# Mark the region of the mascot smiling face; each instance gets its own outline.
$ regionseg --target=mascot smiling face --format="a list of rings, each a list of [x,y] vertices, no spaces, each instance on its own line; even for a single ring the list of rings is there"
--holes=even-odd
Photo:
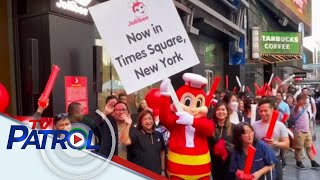
[[[190,73],[185,73],[183,76],[184,82],[185,80],[185,85],[179,88],[177,92],[176,92],[181,105],[183,110],[194,116],[196,118],[205,117],[208,111],[208,109],[205,102],[206,100],[206,95],[203,89],[202,88],[207,85],[207,79],[199,75]]]

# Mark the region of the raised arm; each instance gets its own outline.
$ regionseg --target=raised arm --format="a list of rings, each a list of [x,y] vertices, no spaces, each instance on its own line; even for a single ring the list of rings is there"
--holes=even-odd
[[[131,145],[132,143],[131,137],[130,136],[130,132],[132,121],[132,120],[130,116],[131,115],[128,115],[125,120],[126,124],[126,126],[123,131],[120,138],[120,142],[125,145]]]
[[[160,99],[159,114],[159,118],[161,122],[170,132],[170,128],[171,129],[176,125],[176,121],[178,118],[178,116],[177,116],[171,112],[170,103],[170,97],[165,96],[161,96]]]

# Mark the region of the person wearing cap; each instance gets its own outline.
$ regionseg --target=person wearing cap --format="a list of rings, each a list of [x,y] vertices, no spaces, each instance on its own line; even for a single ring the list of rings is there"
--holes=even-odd
[[[177,96],[184,112],[177,112],[176,115],[171,112],[170,103],[170,93],[168,89],[170,82],[168,78],[161,83],[160,90],[161,95],[160,100],[160,106],[159,111],[160,119],[164,126],[167,127],[170,132],[170,137],[168,145],[167,172],[170,178],[185,179],[210,179],[211,166],[211,162],[209,150],[207,142],[207,138],[213,135],[214,129],[214,123],[206,118],[208,110],[206,103],[206,94],[202,88],[207,84],[207,79],[199,75],[190,73],[185,73],[183,77],[185,84],[176,91]]]

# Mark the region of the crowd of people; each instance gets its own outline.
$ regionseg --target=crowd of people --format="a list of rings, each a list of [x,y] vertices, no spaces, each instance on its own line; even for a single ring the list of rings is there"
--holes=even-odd
[[[214,133],[207,139],[210,152],[211,177],[218,180],[223,179],[272,179],[281,180],[283,177],[283,171],[286,165],[285,156],[288,151],[294,151],[296,162],[296,168],[303,170],[307,168],[302,162],[302,156],[305,151],[310,160],[311,168],[319,170],[320,166],[315,160],[315,153],[311,150],[314,139],[311,134],[312,128],[309,127],[316,115],[315,100],[309,96],[307,87],[302,92],[295,97],[290,94],[278,92],[275,96],[255,96],[250,93],[241,93],[237,94],[227,91],[222,92],[216,95],[216,100],[209,109],[207,118],[213,121],[215,128]],[[81,113],[81,104],[75,102],[70,104],[68,108],[68,114],[59,114],[54,119],[54,129],[64,129],[71,123],[83,123],[94,131],[96,144],[100,145],[100,149],[94,152],[100,155],[106,157],[110,155],[112,147],[112,130],[115,134],[115,149],[114,154],[163,176],[168,176],[166,169],[168,165],[167,147],[170,136],[170,132],[161,122],[158,116],[154,116],[152,109],[148,108],[146,101],[142,101],[138,108],[138,116],[132,116],[129,111],[127,98],[125,94],[120,94],[118,97],[111,95],[107,97],[103,112],[110,122],[111,126],[101,117],[94,119],[88,118]],[[248,146],[252,145],[256,150],[250,176],[247,177],[243,172],[247,155]],[[266,136],[272,116],[274,110],[278,110],[279,114],[271,140],[265,137]],[[251,113],[252,104],[257,104],[257,113]],[[174,157],[170,157],[174,162],[180,161]],[[250,119],[255,116],[255,123]]]

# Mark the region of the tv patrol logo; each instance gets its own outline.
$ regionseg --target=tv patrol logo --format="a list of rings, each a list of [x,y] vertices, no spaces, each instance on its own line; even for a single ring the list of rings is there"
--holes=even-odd
[[[116,145],[116,140],[115,133],[109,120],[101,111],[97,110],[95,111],[107,125],[111,133],[111,149],[109,154],[103,156],[97,155],[94,151],[99,151],[98,146],[94,144],[94,134],[90,128],[80,123],[72,123],[67,130],[50,130],[50,122],[42,122],[38,120],[30,120],[30,128],[24,125],[18,126],[11,126],[10,131],[8,130],[10,136],[14,138],[12,142],[8,136],[8,146],[11,141],[12,143],[12,149],[17,149],[25,150],[35,148],[40,154],[43,161],[48,168],[58,176],[64,179],[72,179],[76,180],[81,179],[92,179],[104,171],[109,164],[114,154]],[[40,128],[37,130],[36,125]]]
[[[130,0],[128,7],[131,12],[135,18],[131,22],[130,20],[128,26],[132,26],[148,20],[150,18],[147,15],[149,9],[145,1],[147,0]]]
[[[56,149],[57,144],[61,144],[60,145],[62,149],[67,149],[66,143],[70,148],[80,150],[84,149],[91,150],[97,150],[101,148],[97,145],[93,145],[92,141],[94,137],[93,131],[81,124],[77,124],[71,125],[74,127],[68,127],[69,131],[65,130],[52,130],[48,129],[48,126],[53,123],[48,121],[44,122],[40,120],[28,120],[32,125],[32,129],[29,134],[28,126],[20,125],[15,125],[11,126],[7,145],[7,149],[12,149],[14,143],[24,142],[20,149],[24,149],[30,146],[34,146],[38,149],[43,149],[47,148],[46,144],[47,144],[48,135],[52,135],[53,139],[52,138],[51,149]],[[39,124],[40,130],[36,130],[35,127]],[[42,136],[42,140],[38,140],[40,135]]]

